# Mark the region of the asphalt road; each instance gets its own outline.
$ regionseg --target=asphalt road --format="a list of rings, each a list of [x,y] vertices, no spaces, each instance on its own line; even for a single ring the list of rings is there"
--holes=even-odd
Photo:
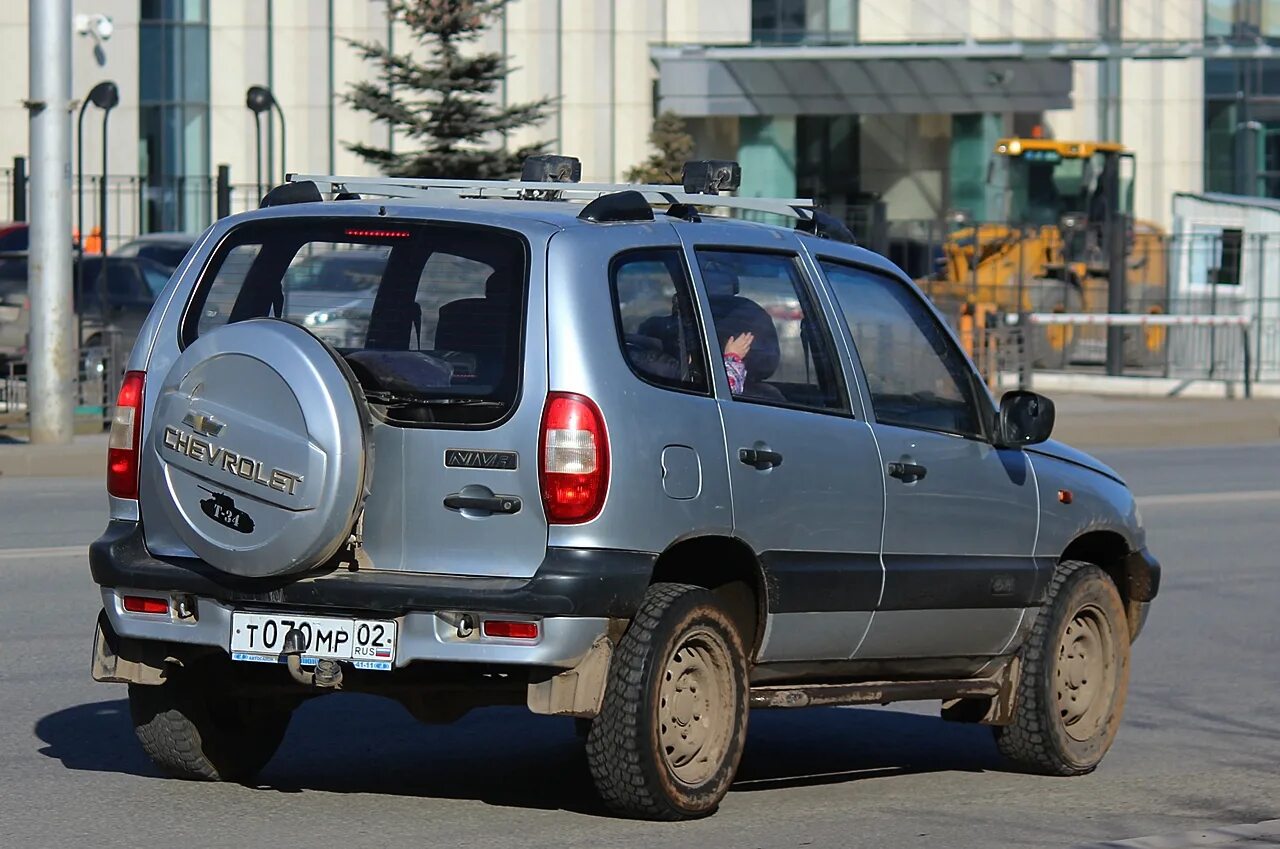
[[[123,686],[93,684],[88,675],[90,638],[98,601],[81,549],[104,524],[104,498],[96,481],[0,478],[0,847],[130,847],[171,842],[186,847],[546,846],[569,847],[916,847],[1066,846],[1277,819],[1280,805],[1280,446],[1158,449],[1100,452],[1139,492],[1152,546],[1165,563],[1165,583],[1147,631],[1135,647],[1129,706],[1119,740],[1097,773],[1078,779],[1050,779],[1003,772],[986,728],[945,724],[936,718],[937,704],[754,713],[741,778],[716,816],[693,824],[663,825],[611,820],[593,802],[581,749],[568,722],[506,709],[477,712],[450,727],[420,726],[396,704],[350,694],[311,702],[296,714],[285,744],[254,787],[182,783],[158,777],[133,741]]]

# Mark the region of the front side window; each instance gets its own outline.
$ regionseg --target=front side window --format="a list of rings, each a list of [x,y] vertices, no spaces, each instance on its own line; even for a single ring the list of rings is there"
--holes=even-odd
[[[839,382],[832,344],[824,321],[809,295],[796,258],[790,255],[724,250],[697,250],[697,257],[713,320],[716,338],[734,399],[792,407],[847,412],[848,408]]]
[[[634,372],[645,381],[662,387],[709,394],[709,389],[696,311],[690,292],[690,283],[679,248],[655,248],[630,251],[615,258],[611,264],[610,275],[616,315],[625,357]]]
[[[188,342],[222,324],[260,317],[275,317],[303,326],[339,351],[352,367],[371,401],[406,410],[433,402],[441,412],[428,420],[476,424],[497,420],[514,403],[519,383],[522,320],[527,286],[527,249],[516,233],[474,226],[379,220],[293,219],[250,223],[233,230],[221,244],[203,274],[185,321],[184,339]]]
[[[877,421],[885,424],[982,438],[984,432],[975,399],[970,368],[937,319],[925,307],[921,300],[899,281],[865,269],[824,260],[821,264],[844,316],[863,367]]]

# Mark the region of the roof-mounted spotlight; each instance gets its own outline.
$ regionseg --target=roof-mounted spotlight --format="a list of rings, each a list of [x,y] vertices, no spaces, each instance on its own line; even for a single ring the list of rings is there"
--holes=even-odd
[[[530,182],[578,183],[581,178],[581,161],[575,157],[558,155],[537,155],[528,157],[522,163],[521,182]]]
[[[738,162],[726,160],[698,160],[686,162],[682,170],[682,183],[684,191],[691,194],[718,194],[723,191],[733,191],[739,188],[741,181],[741,169]]]

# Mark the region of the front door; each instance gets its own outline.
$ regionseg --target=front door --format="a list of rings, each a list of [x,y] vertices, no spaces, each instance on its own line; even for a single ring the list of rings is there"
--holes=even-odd
[[[916,291],[905,283],[880,272],[824,259],[820,263],[847,323],[868,387],[874,414],[873,430],[884,462],[886,505],[883,552],[886,575],[885,591],[860,657],[945,657],[994,655],[1003,651],[1042,591],[1047,572],[1033,560],[1039,505],[1034,472],[1022,450],[994,448],[987,436],[993,412],[987,395],[979,391],[975,373],[937,317]]]
[[[877,449],[868,424],[856,417],[840,375],[831,336],[795,253],[698,249],[693,264],[700,272],[704,312],[724,361],[712,364],[724,428],[732,493],[735,534],[752,548],[763,564],[769,589],[768,625],[758,658],[763,662],[851,658],[863,638],[881,592],[883,575],[878,553],[884,505]]]

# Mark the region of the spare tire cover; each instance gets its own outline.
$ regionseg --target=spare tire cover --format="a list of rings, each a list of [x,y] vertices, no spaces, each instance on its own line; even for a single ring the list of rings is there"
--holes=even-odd
[[[143,466],[169,523],[195,554],[218,570],[244,577],[269,577],[306,570],[329,560],[348,537],[364,498],[369,465],[367,405],[348,367],[333,350],[301,327],[277,319],[255,319],[222,326],[199,337],[175,361],[156,397],[148,444],[153,456]]]

